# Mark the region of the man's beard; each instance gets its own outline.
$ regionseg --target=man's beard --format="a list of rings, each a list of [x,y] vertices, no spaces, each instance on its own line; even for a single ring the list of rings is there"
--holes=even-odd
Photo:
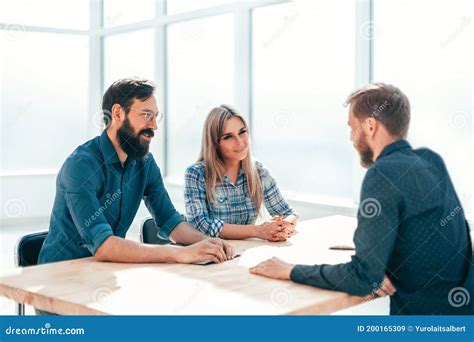
[[[154,131],[148,128],[141,130],[136,134],[130,124],[128,117],[126,117],[121,127],[117,130],[117,135],[119,139],[120,146],[125,153],[130,157],[134,159],[142,159],[148,154],[150,141],[141,142],[140,137],[145,133],[152,137],[154,136]]]
[[[355,143],[355,147],[360,157],[360,162],[363,167],[366,168],[370,167],[374,162],[373,159],[373,155],[374,155],[373,151],[368,145],[366,141],[365,135],[360,135],[359,140]]]

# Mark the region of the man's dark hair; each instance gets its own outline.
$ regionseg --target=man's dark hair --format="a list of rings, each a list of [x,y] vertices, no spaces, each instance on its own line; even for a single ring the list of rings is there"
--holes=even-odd
[[[406,138],[408,131],[410,119],[410,104],[406,95],[401,92],[398,88],[392,85],[381,83],[371,83],[351,93],[345,102],[351,106],[352,113],[359,119],[372,117],[381,122],[391,135],[398,138]]]
[[[146,79],[134,78],[126,78],[115,81],[104,93],[102,103],[103,121],[107,129],[111,121],[111,116],[112,106],[115,104],[119,104],[124,108],[126,115],[130,111],[130,107],[135,99],[138,99],[144,101],[151,97],[155,91],[155,87],[154,83]]]

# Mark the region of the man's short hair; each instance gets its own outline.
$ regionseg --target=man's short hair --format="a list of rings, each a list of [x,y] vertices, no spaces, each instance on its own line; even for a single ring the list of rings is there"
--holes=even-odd
[[[406,138],[408,131],[410,119],[410,104],[406,95],[393,85],[381,83],[373,83],[366,85],[350,94],[346,101],[355,117],[361,119],[372,117],[381,122],[391,135],[398,138]]]
[[[104,94],[102,102],[103,120],[106,127],[107,128],[111,122],[111,112],[114,104],[120,104],[124,109],[127,115],[135,98],[144,101],[151,97],[155,91],[155,87],[154,83],[146,79],[134,78],[125,78],[116,81],[110,86]]]

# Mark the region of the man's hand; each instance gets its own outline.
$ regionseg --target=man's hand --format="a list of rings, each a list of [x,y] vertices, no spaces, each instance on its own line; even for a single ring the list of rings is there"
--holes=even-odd
[[[375,293],[377,296],[381,297],[388,296],[386,295],[392,296],[396,291],[396,289],[387,276],[385,275],[382,282],[380,286]]]
[[[219,238],[209,238],[208,241],[212,241],[214,243],[221,245],[224,251],[226,256],[226,260],[230,260],[234,258],[234,251],[232,246],[227,242]]]
[[[257,265],[249,269],[250,273],[264,276],[270,278],[286,280],[290,279],[291,272],[295,265],[287,263],[275,257],[272,258]]]
[[[193,263],[208,261],[210,260],[216,263],[219,263],[227,260],[226,252],[224,251],[223,242],[218,239],[207,239],[177,250],[176,253],[177,253],[176,260],[179,263],[184,263],[188,264]]]

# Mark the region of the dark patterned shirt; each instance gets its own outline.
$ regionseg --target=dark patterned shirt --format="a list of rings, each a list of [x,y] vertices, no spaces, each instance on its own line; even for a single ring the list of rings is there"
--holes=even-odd
[[[427,148],[413,149],[406,140],[400,140],[385,147],[375,162],[368,170],[363,181],[358,216],[358,225],[354,237],[356,252],[349,263],[334,265],[295,266],[290,276],[293,281],[318,287],[346,292],[353,295],[365,296],[376,292],[385,274],[398,290],[391,298],[391,314],[461,314],[472,313],[472,287],[466,281],[468,270],[471,266],[472,247],[464,213],[442,158]]]

